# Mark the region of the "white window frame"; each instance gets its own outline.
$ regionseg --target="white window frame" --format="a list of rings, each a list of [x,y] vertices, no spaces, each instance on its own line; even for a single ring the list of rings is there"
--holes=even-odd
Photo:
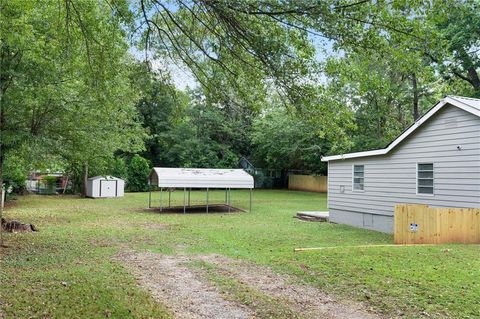
[[[352,192],[365,192],[365,165],[363,164],[353,164],[352,167]],[[363,166],[363,189],[355,189],[355,166]]]
[[[435,166],[434,162],[417,162],[416,165],[415,170],[416,168],[416,195],[419,196],[434,196],[435,194]],[[418,179],[419,181],[419,165],[421,164],[431,164],[432,166],[432,192],[431,194],[425,193],[420,193],[418,192],[419,188]]]

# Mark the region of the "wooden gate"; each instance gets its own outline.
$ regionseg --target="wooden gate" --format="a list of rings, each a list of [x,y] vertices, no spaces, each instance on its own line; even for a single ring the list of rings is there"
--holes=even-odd
[[[480,243],[480,208],[436,208],[425,205],[409,204],[399,204],[395,206],[394,223],[394,242],[397,244],[429,244],[452,243]]]

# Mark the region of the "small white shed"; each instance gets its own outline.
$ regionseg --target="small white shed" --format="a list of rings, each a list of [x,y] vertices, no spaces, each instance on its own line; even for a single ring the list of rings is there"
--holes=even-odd
[[[119,197],[124,196],[124,187],[125,183],[122,179],[110,176],[96,176],[88,179],[87,184],[87,191],[86,193],[87,197],[98,198],[102,198]]]

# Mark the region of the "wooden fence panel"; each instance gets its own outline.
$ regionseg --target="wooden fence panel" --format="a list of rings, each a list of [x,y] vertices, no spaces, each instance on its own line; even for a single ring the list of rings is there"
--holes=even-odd
[[[323,176],[301,175],[288,175],[288,189],[295,190],[318,192],[326,193],[328,188],[327,181],[327,176]]]
[[[436,208],[425,205],[405,204],[399,204],[395,206],[394,225],[394,240],[396,244],[428,244],[451,243],[480,243],[480,208]]]
[[[405,210],[406,212],[406,205],[398,204],[395,206],[394,217],[394,243],[397,244],[405,244],[407,241],[405,237],[408,233],[407,231],[403,231],[403,227],[407,224]]]

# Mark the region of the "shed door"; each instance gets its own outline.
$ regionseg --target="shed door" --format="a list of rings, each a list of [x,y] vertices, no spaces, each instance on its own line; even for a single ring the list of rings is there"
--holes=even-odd
[[[115,197],[116,195],[116,181],[106,180],[101,180],[100,183],[100,197]]]

